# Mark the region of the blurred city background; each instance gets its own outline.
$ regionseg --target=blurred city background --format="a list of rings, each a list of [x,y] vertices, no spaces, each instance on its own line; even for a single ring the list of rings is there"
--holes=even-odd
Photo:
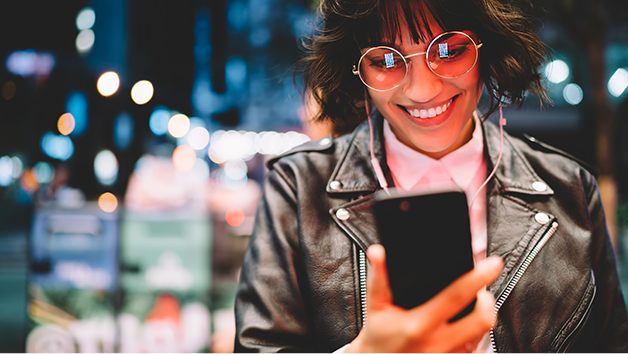
[[[307,105],[302,102],[299,75],[294,76],[294,65],[303,52],[299,40],[316,26],[316,0],[19,0],[0,3],[0,89],[0,352],[230,352],[233,347],[233,304],[239,269],[252,227],[266,160],[306,141],[328,136],[330,128],[309,124]],[[536,17],[540,36],[552,49],[552,56],[542,68],[554,104],[542,107],[532,96],[519,111],[506,110],[507,130],[514,135],[528,134],[564,150],[597,170],[625,294],[628,290],[628,83],[628,3],[624,0],[536,0],[530,10]]]

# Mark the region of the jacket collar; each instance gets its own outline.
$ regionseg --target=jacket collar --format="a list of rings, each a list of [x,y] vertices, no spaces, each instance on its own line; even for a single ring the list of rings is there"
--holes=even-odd
[[[374,192],[380,189],[370,158],[370,134],[368,122],[364,122],[352,133],[327,184],[327,193],[336,197],[346,196],[352,200],[328,210],[333,220],[365,251],[371,244],[379,243],[372,209],[374,202]],[[515,193],[531,195],[550,195],[555,192],[538,176],[522,153],[516,146],[517,142],[504,132],[502,157],[494,176],[486,187],[489,195],[487,208],[498,208],[499,203],[504,203],[503,198],[494,198],[502,194]],[[510,221],[523,217],[520,213],[511,214],[509,208],[501,208],[509,212],[505,214],[487,211],[489,218],[493,220],[492,227],[489,231],[487,253],[492,254],[501,254],[510,250],[512,245],[503,242],[502,238],[509,233],[504,229],[512,226]],[[500,129],[488,121],[481,125],[484,135],[485,153],[488,158],[487,166],[490,174],[498,159],[500,148]],[[374,155],[379,161],[389,186],[394,186],[391,175],[386,163],[383,145],[383,117],[377,113],[373,115]],[[535,216],[533,211],[526,209],[530,217]],[[498,245],[509,246],[505,248]]]
[[[370,134],[368,122],[363,122],[353,133],[327,185],[327,192],[332,194],[352,192],[373,192],[380,188],[371,162],[370,151]],[[494,192],[520,193],[532,195],[553,195],[553,191],[535,172],[528,161],[518,149],[508,134],[504,132],[502,155],[494,178],[495,182],[491,183]],[[500,149],[500,129],[492,123],[485,121],[482,125],[484,140],[484,147],[488,160],[489,174],[498,161]],[[373,122],[373,146],[374,154],[381,166],[389,186],[394,186],[391,175],[386,162],[383,144],[383,117],[377,112],[372,116]],[[342,188],[331,188],[339,184],[331,182],[339,182]]]

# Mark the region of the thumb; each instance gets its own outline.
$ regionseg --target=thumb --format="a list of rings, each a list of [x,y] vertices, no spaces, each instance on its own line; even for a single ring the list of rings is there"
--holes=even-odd
[[[386,258],[384,246],[377,244],[368,247],[367,254],[370,267],[367,278],[367,303],[370,311],[376,311],[384,308],[392,303],[392,294],[389,285],[388,275],[386,265]]]

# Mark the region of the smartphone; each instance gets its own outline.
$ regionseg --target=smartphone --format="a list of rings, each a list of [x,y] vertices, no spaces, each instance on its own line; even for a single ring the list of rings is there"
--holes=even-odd
[[[413,308],[427,301],[456,279],[473,268],[473,260],[469,216],[466,195],[454,185],[448,185],[410,193],[398,192],[392,188],[391,196],[380,191],[375,198],[376,202],[374,208],[377,226],[382,244],[385,248],[388,274],[394,304],[407,309]],[[453,322],[471,312],[475,301],[449,321]]]

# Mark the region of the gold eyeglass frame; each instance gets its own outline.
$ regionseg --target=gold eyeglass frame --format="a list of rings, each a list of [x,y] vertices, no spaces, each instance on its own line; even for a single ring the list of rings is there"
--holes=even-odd
[[[467,33],[460,31],[450,31],[439,34],[431,41],[426,51],[404,55],[400,53],[397,49],[387,46],[378,46],[370,48],[362,54],[357,64],[353,64],[352,71],[353,75],[358,75],[365,86],[375,91],[382,92],[388,91],[399,87],[405,80],[408,74],[408,68],[409,64],[407,59],[418,56],[424,55],[426,64],[432,73],[442,78],[451,79],[455,79],[464,76],[474,68],[479,58],[478,51],[483,45],[483,43],[476,44],[475,40]],[[475,55],[475,60],[472,66],[467,71],[460,75],[454,77],[444,76],[439,74],[434,71],[429,62],[427,53],[429,53],[434,43],[444,36],[451,34],[460,34],[468,38],[474,46],[476,52]],[[358,69],[360,66],[364,57],[370,52],[376,49],[384,49],[391,50],[398,54],[404,61],[405,69],[405,73],[403,79],[396,85],[387,89],[376,89],[367,84],[360,74]]]

